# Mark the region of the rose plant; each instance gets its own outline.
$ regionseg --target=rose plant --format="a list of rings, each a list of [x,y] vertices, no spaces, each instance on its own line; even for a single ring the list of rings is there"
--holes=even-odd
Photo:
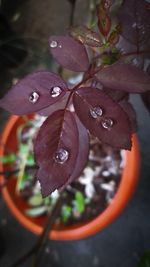
[[[144,0],[119,1],[101,0],[97,7],[97,23],[94,30],[85,26],[70,27],[68,36],[51,36],[49,39],[50,52],[56,61],[64,68],[74,72],[81,73],[81,79],[77,84],[73,86],[68,82],[64,81],[62,77],[46,70],[38,71],[23,78],[8,91],[0,101],[0,106],[13,114],[20,115],[24,115],[36,112],[48,117],[40,128],[34,143],[34,147],[35,159],[38,166],[36,177],[40,181],[42,194],[45,198],[56,189],[61,189],[79,177],[84,168],[88,157],[89,149],[89,140],[91,136],[97,137],[100,141],[118,149],[126,149],[131,150],[132,145],[131,138],[133,133],[137,130],[136,115],[133,107],[129,100],[129,95],[135,93],[141,94],[143,101],[150,111],[150,91],[149,62],[150,28],[149,13],[150,11],[149,4]]]

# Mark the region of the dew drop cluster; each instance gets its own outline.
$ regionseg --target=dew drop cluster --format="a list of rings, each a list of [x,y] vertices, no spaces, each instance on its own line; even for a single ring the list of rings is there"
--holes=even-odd
[[[102,108],[98,106],[90,109],[90,115],[93,119],[97,119],[99,117],[103,116],[103,112],[104,113]],[[102,119],[100,123],[103,128],[105,129],[110,130],[113,125],[114,125],[114,121],[110,118],[106,118]]]

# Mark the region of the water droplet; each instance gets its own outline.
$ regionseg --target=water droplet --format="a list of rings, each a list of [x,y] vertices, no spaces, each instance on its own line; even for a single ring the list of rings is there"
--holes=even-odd
[[[32,92],[30,96],[29,97],[29,101],[34,104],[35,103],[37,102],[40,96],[37,92]]]
[[[68,159],[69,157],[69,153],[66,149],[60,148],[56,153],[54,158],[56,162],[61,164],[65,163]]]
[[[90,109],[90,115],[93,116],[91,117],[95,119],[99,116],[102,116],[103,115],[103,111],[101,107],[95,107]]]
[[[57,97],[61,94],[62,90],[60,87],[56,86],[57,87],[53,87],[51,91],[51,95],[53,98]]]
[[[53,48],[57,48],[58,44],[58,42],[53,40],[52,42],[51,40],[50,47]]]
[[[105,118],[105,119],[101,121],[102,126],[103,128],[108,130],[112,128],[111,127],[114,125],[114,121],[110,118]]]

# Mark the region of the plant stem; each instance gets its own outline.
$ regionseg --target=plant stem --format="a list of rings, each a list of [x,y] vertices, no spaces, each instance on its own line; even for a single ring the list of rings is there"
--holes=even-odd
[[[52,210],[48,217],[47,221],[43,230],[42,233],[33,247],[19,258],[19,259],[15,260],[17,261],[8,267],[17,267],[23,263],[30,257],[33,255],[34,259],[32,267],[36,267],[38,263],[39,259],[40,253],[41,252],[43,247],[48,239],[49,231],[51,230],[60,211],[62,198],[63,191],[62,191],[55,205],[54,205]]]

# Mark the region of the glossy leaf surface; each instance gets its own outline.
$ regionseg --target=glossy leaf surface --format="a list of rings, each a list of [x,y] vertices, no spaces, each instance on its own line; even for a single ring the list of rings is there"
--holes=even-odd
[[[65,68],[66,68],[73,71],[80,72],[85,71],[88,69],[89,65],[89,61],[87,53],[85,48],[84,45],[79,42],[75,40],[71,37],[59,36],[51,36],[49,40],[50,51],[57,62]]]
[[[78,131],[74,117],[71,112],[62,110],[60,110],[55,112],[45,121],[40,129],[34,144],[35,152],[35,157],[37,162],[39,166],[39,169],[37,173],[37,177],[41,184],[42,195],[47,196],[56,189],[60,188],[67,182],[73,171],[77,159],[79,143],[78,139]]]
[[[8,92],[0,101],[0,107],[1,107],[16,115],[22,115],[31,113],[42,109],[48,106],[53,104],[61,98],[65,93],[67,89],[67,84],[57,75],[53,73],[45,71],[39,71],[41,72],[36,72],[32,74],[28,75],[11,88]],[[60,89],[60,93],[58,93],[54,95],[53,92],[54,88]]]
[[[82,87],[76,91],[73,97],[73,101],[76,113],[81,121],[91,134],[98,138],[103,142],[115,147],[118,148],[131,149],[131,142],[130,140],[131,136],[130,123],[126,114],[120,106],[102,91],[98,89],[86,87],[86,88]]]
[[[150,78],[147,73],[134,66],[127,64],[118,64],[118,63],[104,68],[96,75],[99,80],[104,86],[112,89],[121,90],[126,92],[135,93],[141,93],[149,90],[150,88]]]

